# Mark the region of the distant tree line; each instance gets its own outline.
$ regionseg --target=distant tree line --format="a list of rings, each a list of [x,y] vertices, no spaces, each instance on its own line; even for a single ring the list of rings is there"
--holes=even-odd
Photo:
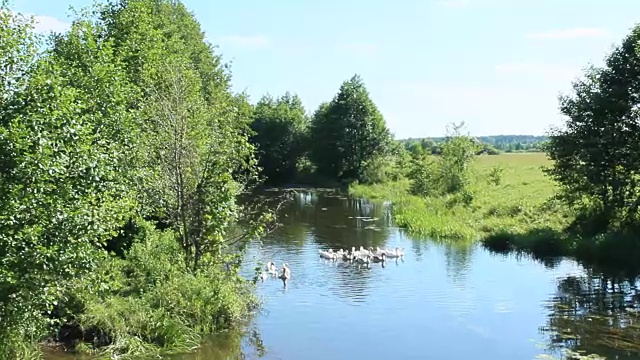
[[[259,168],[266,184],[279,185],[294,182],[316,182],[320,179],[331,182],[347,182],[352,181],[369,182],[398,176],[395,171],[405,166],[409,156],[417,156],[423,154],[440,155],[446,138],[440,137],[394,140],[387,127],[383,117],[371,99],[361,77],[356,75],[343,83],[333,99],[323,103],[310,115],[303,106],[301,99],[295,94],[288,92],[276,98],[267,93],[253,107],[252,135],[250,139],[256,148]],[[525,152],[542,151],[542,146],[548,137],[524,135],[500,135],[470,138],[477,143],[477,154],[498,154],[502,152]]]
[[[548,140],[548,136],[518,135],[496,135],[494,136],[480,136],[472,138],[480,145],[478,153],[494,155],[504,152],[508,153],[519,152],[540,152],[544,151],[544,143]],[[436,155],[441,153],[440,145],[447,139],[444,137],[428,137],[424,138],[411,138],[399,140],[409,153],[426,153]]]

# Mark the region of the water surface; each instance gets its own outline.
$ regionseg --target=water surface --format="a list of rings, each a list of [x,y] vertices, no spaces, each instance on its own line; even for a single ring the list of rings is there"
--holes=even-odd
[[[635,321],[636,317],[631,309],[636,307],[635,288],[622,280],[613,291],[608,280],[567,260],[543,264],[524,257],[495,255],[479,246],[457,246],[441,244],[425,239],[411,239],[391,223],[389,209],[385,204],[347,198],[338,194],[318,192],[299,192],[293,203],[285,209],[284,226],[266,239],[261,247],[253,245],[248,254],[248,262],[274,260],[279,266],[285,261],[292,270],[292,278],[286,288],[276,278],[259,284],[259,294],[264,300],[264,313],[257,317],[248,335],[236,336],[235,352],[214,356],[208,350],[221,347],[218,343],[203,347],[202,354],[184,356],[179,359],[222,359],[240,355],[244,358],[285,359],[340,359],[376,357],[382,359],[532,359],[543,353],[559,355],[558,348],[566,346],[578,350],[596,351],[611,358],[640,359],[640,355],[602,343],[603,334],[609,334],[611,329]],[[361,247],[404,247],[406,255],[402,261],[388,260],[385,266],[373,264],[368,268],[341,261],[335,262],[320,259],[317,249]],[[364,221],[357,217],[374,217],[375,221]],[[631,337],[626,333],[619,337],[627,340]]]
[[[246,275],[251,276],[255,261],[274,261],[280,266],[284,261],[291,269],[292,277],[287,287],[275,278],[259,284],[258,291],[264,302],[264,310],[245,331],[217,336],[207,341],[198,353],[172,357],[181,360],[212,359],[342,359],[365,358],[392,359],[478,359],[497,360],[532,359],[543,353],[559,355],[557,350],[562,347],[599,353],[611,359],[640,359],[638,352],[627,351],[640,343],[637,321],[638,294],[636,281],[604,276],[568,260],[543,264],[524,257],[495,255],[479,246],[446,245],[425,239],[412,239],[393,226],[387,204],[353,199],[329,192],[300,192],[283,211],[283,226],[264,240],[262,246],[254,245],[248,250]],[[404,247],[404,260],[388,260],[385,265],[372,264],[369,268],[341,261],[333,262],[319,258],[318,249],[360,247]],[[358,217],[373,217],[371,222]]]

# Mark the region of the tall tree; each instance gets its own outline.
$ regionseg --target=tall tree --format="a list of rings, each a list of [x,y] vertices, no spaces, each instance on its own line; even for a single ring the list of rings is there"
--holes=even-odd
[[[572,205],[587,207],[598,216],[600,231],[610,227],[614,220],[632,221],[637,215],[640,204],[638,176],[640,172],[640,126],[638,112],[640,101],[640,27],[636,27],[607,57],[603,68],[589,68],[583,78],[573,83],[573,94],[560,97],[560,110],[566,117],[564,128],[557,128],[552,131],[546,149],[554,165],[546,172],[562,186],[564,198]]]
[[[299,160],[305,152],[305,138],[309,120],[301,101],[298,95],[287,93],[276,99],[266,95],[256,104],[254,112],[254,119],[251,126],[255,133],[250,140],[256,147],[258,155],[258,163],[268,183],[278,185],[291,181],[295,178]]]
[[[37,59],[24,57],[22,62],[34,62],[35,66],[29,67],[23,88],[11,93],[0,105],[0,265],[0,336],[3,340],[0,350],[0,357],[21,358],[11,346],[16,334],[27,341],[42,335],[44,318],[40,314],[50,310],[69,281],[92,270],[96,264],[96,246],[109,239],[131,213],[134,200],[128,182],[130,167],[126,167],[136,133],[128,107],[128,99],[132,93],[122,69],[114,59],[111,44],[96,37],[92,23],[75,22],[67,36],[57,38],[59,43],[64,45]],[[11,46],[31,46],[29,28],[21,28]],[[73,53],[73,58],[87,61],[67,62],[63,55]]]
[[[311,150],[310,157],[317,167],[319,174],[341,180],[351,180],[366,181],[364,175],[377,158],[384,156],[388,153],[391,136],[383,117],[372,100],[360,76],[356,75],[342,84],[338,93],[329,104],[323,104],[314,115],[311,131],[311,140],[314,144]]]
[[[196,270],[204,258],[218,261],[225,248],[228,228],[232,222],[240,217],[243,211],[236,201],[236,195],[246,187],[248,178],[255,176],[254,148],[248,140],[249,134],[250,112],[245,98],[232,93],[229,72],[211,46],[205,42],[199,23],[181,2],[168,0],[130,0],[111,3],[99,8],[98,17],[105,28],[104,36],[112,40],[117,47],[119,57],[128,70],[129,79],[142,93],[130,106],[140,110],[139,125],[148,155],[143,165],[147,178],[140,185],[144,201],[154,213],[167,219],[178,235],[189,265]]]
[[[33,30],[33,18],[29,18],[15,14],[9,9],[9,0],[0,0],[0,106],[14,93],[24,88],[29,70],[33,65],[36,59],[38,38]]]

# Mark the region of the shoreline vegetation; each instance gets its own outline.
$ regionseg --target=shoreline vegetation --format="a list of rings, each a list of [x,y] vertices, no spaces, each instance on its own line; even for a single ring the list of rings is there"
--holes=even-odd
[[[530,153],[511,153],[479,156],[473,172],[470,192],[474,198],[467,205],[461,195],[425,197],[412,195],[410,191],[411,181],[407,179],[387,183],[367,185],[352,184],[348,191],[351,196],[376,200],[388,200],[391,204],[391,210],[395,223],[417,237],[427,237],[437,241],[473,242],[478,240],[491,251],[503,253],[511,252],[524,253],[543,261],[561,257],[571,257],[588,265],[604,269],[630,271],[634,274],[639,270],[635,260],[640,256],[640,247],[631,233],[606,233],[589,238],[579,233],[570,231],[571,224],[576,220],[576,214],[563,205],[555,196],[559,187],[544,174],[542,168],[550,166],[551,162],[545,153],[534,152]]]
[[[551,129],[545,142],[535,147],[543,151],[539,154],[515,154],[493,155],[474,138],[462,132],[464,124],[453,124],[436,152],[416,142],[406,148],[412,153],[401,175],[391,181],[380,181],[352,185],[349,192],[356,196],[391,200],[396,222],[415,234],[440,240],[465,241],[479,240],[488,248],[497,252],[521,252],[543,260],[556,257],[569,256],[600,269],[637,276],[640,270],[636,260],[640,254],[640,133],[640,118],[636,112],[640,90],[640,29],[638,25],[606,57],[603,67],[588,67],[581,78],[573,82],[573,92],[559,97],[559,109],[564,117],[562,125]]]
[[[245,248],[277,227],[278,210],[289,195],[261,197],[254,190],[294,183],[348,189],[354,196],[392,200],[395,222],[420,236],[453,241],[481,240],[494,251],[524,251],[541,257],[569,255],[600,266],[635,265],[640,246],[634,234],[640,234],[640,127],[637,100],[640,96],[640,28],[633,30],[609,56],[605,68],[591,68],[574,85],[575,94],[560,98],[560,109],[567,119],[562,129],[555,129],[543,140],[528,136],[488,137],[484,143],[463,133],[463,124],[453,124],[445,138],[395,140],[359,74],[343,81],[334,97],[309,113],[296,94],[265,95],[253,104],[247,94],[232,92],[230,69],[204,35],[197,20],[179,0],[114,0],[96,4],[75,13],[71,29],[43,37],[34,31],[34,19],[11,11],[9,0],[0,0],[0,62],[13,65],[2,69],[0,85],[0,340],[0,359],[41,359],[41,346],[57,346],[67,351],[125,358],[194,351],[204,335],[235,328],[251,318],[260,304],[254,292],[255,281],[239,275]]]
[[[34,19],[12,11],[8,0],[0,0],[0,63],[12,65],[0,70],[0,301],[0,359],[41,359],[43,346],[102,357],[136,358],[195,350],[204,336],[240,326],[253,315],[261,303],[254,293],[254,281],[240,275],[243,251],[247,244],[263,236],[275,227],[275,210],[287,197],[239,200],[259,184],[254,145],[248,140],[254,111],[246,96],[230,91],[230,72],[205,38],[194,16],[177,0],[137,0],[100,2],[76,12],[69,31],[42,36],[34,30]]]

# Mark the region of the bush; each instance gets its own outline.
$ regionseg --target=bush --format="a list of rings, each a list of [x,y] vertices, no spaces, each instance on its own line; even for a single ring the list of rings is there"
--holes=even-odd
[[[488,183],[491,184],[495,185],[499,185],[502,183],[503,177],[504,168],[500,165],[499,164],[494,166],[490,169],[488,176]]]
[[[234,272],[227,272],[220,266],[209,266],[195,272],[189,270],[182,251],[173,232],[156,230],[149,223],[142,223],[140,237],[135,239],[124,260],[113,255],[105,256],[100,271],[89,278],[80,280],[67,296],[62,313],[68,323],[77,323],[81,331],[82,339],[75,339],[77,349],[84,349],[91,353],[117,354],[131,356],[188,351],[199,345],[201,335],[223,330],[242,322],[259,305],[252,291],[252,284]],[[91,289],[97,281],[102,284],[98,289]]]
[[[436,165],[433,161],[425,159],[412,159],[411,169],[409,172],[407,177],[412,181],[409,189],[410,193],[417,196],[426,197],[438,193],[440,187]]]

